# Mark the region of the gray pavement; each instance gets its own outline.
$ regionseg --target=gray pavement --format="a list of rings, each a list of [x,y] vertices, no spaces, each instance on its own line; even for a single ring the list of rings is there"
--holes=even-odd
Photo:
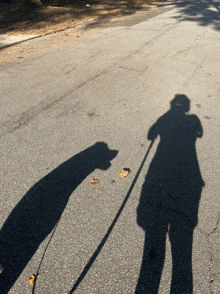
[[[136,293],[157,293],[161,294],[186,293],[196,294],[219,293],[220,286],[219,259],[220,234],[219,229],[219,158],[220,58],[220,26],[219,15],[220,3],[216,1],[196,1],[183,5],[170,6],[169,10],[153,17],[141,15],[138,23],[136,15],[134,22],[103,25],[87,31],[82,37],[58,46],[51,45],[46,49],[28,55],[21,59],[0,64],[0,107],[1,205],[0,262],[4,269],[0,277],[1,293],[19,294],[24,293],[46,294],[83,293],[135,293],[145,248],[145,280],[139,280],[140,288]],[[122,168],[131,168],[131,174],[124,180],[118,175]],[[25,43],[39,45],[45,40],[50,41],[51,35],[40,39],[30,40]],[[34,288],[28,284],[28,277],[33,274],[39,274]],[[140,171],[140,166],[150,145],[150,138],[155,140]],[[170,103],[178,93],[179,102],[170,110]],[[159,131],[151,136],[150,127],[155,124]],[[90,180],[99,178],[99,185],[91,186]],[[177,192],[178,199],[171,199],[168,192]],[[190,111],[187,115],[181,110],[186,108],[190,99]],[[137,212],[144,207],[146,214]],[[201,129],[202,134],[195,135]],[[151,198],[151,191],[155,192]]]

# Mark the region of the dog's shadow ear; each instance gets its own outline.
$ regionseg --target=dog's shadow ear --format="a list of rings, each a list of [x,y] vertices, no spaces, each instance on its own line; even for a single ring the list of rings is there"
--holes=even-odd
[[[111,165],[110,161],[114,159],[117,156],[118,152],[117,150],[111,150],[109,149],[107,144],[103,142],[98,142],[94,145],[93,145],[91,150],[92,152],[91,157],[96,167],[97,168],[103,170],[107,170]]]

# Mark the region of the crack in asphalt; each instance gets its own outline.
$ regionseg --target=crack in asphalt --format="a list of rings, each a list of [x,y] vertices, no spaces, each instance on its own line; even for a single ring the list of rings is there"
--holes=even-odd
[[[167,32],[171,30],[175,27],[175,23],[167,28],[160,34],[147,41],[138,49],[129,54],[125,57],[120,60],[113,62],[111,66],[82,83],[62,96],[58,98],[48,98],[42,101],[31,109],[26,111],[21,114],[16,115],[11,119],[0,126],[0,138],[8,133],[11,133],[25,125],[26,125],[44,111],[50,108],[64,99],[71,94],[75,92],[88,83],[94,80],[111,69],[118,65],[118,63],[126,60],[137,54],[149,44],[153,42],[159,38]],[[92,56],[92,59],[101,53],[99,52]],[[44,56],[54,52],[48,52],[41,55]],[[69,74],[70,72],[76,70],[74,68],[65,74]],[[90,59],[84,66],[90,63],[91,61]],[[16,65],[21,63],[19,61]],[[128,69],[132,70],[131,68]],[[191,46],[189,47],[187,51]]]
[[[138,73],[136,74],[141,74],[145,73],[149,66],[148,65],[143,69],[145,70],[140,70],[133,68],[121,65],[120,65],[117,67],[123,70],[127,70],[133,72],[131,71]]]
[[[181,50],[176,53],[172,56],[170,57],[172,58],[176,56],[181,55],[185,53],[190,50],[190,49],[195,47],[199,45],[197,43],[196,46],[192,45],[191,45],[187,48],[183,50]]]
[[[58,98],[47,98],[39,103],[30,109],[26,111],[21,114],[16,115],[10,120],[4,123],[0,126],[0,138],[9,133],[12,133],[17,130],[26,125],[31,121],[41,114],[42,112],[47,110],[53,106],[59,103],[67,97],[75,92],[88,83],[94,80],[106,72],[106,70],[105,70],[100,73],[97,74],[91,78],[84,82],[79,85],[65,94]]]
[[[41,102],[30,109],[20,114],[16,115],[11,119],[7,121],[0,126],[0,138],[9,133],[12,133],[17,130],[26,125],[44,111],[52,107],[71,94],[72,94],[84,86],[88,83],[93,81],[117,65],[119,61],[114,61],[111,66],[95,75],[91,78],[82,83],[62,96],[58,98],[48,98],[42,101]],[[156,39],[162,35],[167,31],[172,28],[174,27],[172,25],[172,27],[166,30],[161,34],[150,40],[146,42],[137,50],[136,50],[124,58],[121,59],[121,61],[125,60],[134,55],[138,53],[148,44]],[[100,53],[96,53],[95,55],[99,54]]]
[[[219,211],[218,215],[215,227],[213,229],[209,234],[208,232],[208,236],[210,236],[218,227],[218,226],[220,219],[220,213]]]
[[[209,288],[210,294],[212,294],[215,292],[212,289],[212,284],[214,280],[215,274],[217,273],[211,273],[211,269],[212,265],[213,255],[211,247],[211,243],[209,239],[209,236],[215,232],[218,227],[220,219],[220,213],[219,211],[217,218],[216,224],[214,228],[213,228],[211,232],[207,233],[206,233],[200,228],[198,228],[205,236],[206,237],[209,249],[209,263],[208,267],[209,277]]]
[[[9,133],[12,133],[23,126],[27,125],[28,123],[36,117],[43,111],[47,110],[48,109],[52,106],[58,103],[62,100],[67,96],[71,94],[71,90],[70,92],[56,99],[48,99],[48,98],[42,101],[38,104],[36,105],[32,108],[27,111],[26,111],[21,114],[16,115],[10,120],[6,122],[2,125],[0,127],[0,138]]]
[[[209,236],[214,233],[217,229],[219,224],[220,218],[220,213],[219,211],[215,227],[213,229],[210,233],[207,234],[207,238],[209,247],[209,252],[210,256],[209,261],[209,274],[210,278],[209,285],[210,292],[211,294],[214,293],[212,289],[212,283],[214,280],[215,273],[211,273],[211,269],[212,263],[213,255],[211,247],[211,244],[209,240]]]
[[[175,27],[175,25],[173,25],[163,31],[162,33],[143,43],[143,45],[138,49],[128,55],[124,58],[121,60],[126,60],[133,56],[134,55],[138,53],[146,47],[149,43],[153,42],[162,36],[162,35]],[[134,29],[137,30],[138,32],[138,29]]]

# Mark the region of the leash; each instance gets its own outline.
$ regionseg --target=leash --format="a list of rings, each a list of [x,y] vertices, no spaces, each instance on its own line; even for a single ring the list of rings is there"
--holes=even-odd
[[[121,206],[117,213],[108,230],[100,243],[95,251],[87,264],[83,270],[75,283],[69,293],[70,294],[72,294],[77,288],[88,272],[95,261],[100,252],[104,246],[115,225],[123,210],[126,204],[135,185],[142,169],[144,165],[148,155],[153,145],[154,141],[155,140],[152,140],[145,155],[143,160],[133,181]]]

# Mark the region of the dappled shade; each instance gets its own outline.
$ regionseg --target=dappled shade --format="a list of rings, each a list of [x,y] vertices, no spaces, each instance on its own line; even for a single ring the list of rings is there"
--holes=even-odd
[[[182,8],[180,12],[176,18],[180,21],[188,21],[197,23],[202,26],[207,26],[211,25],[214,29],[219,30],[220,30],[220,1],[218,0],[207,0],[203,1],[197,0],[196,1],[192,1],[186,5]]]

